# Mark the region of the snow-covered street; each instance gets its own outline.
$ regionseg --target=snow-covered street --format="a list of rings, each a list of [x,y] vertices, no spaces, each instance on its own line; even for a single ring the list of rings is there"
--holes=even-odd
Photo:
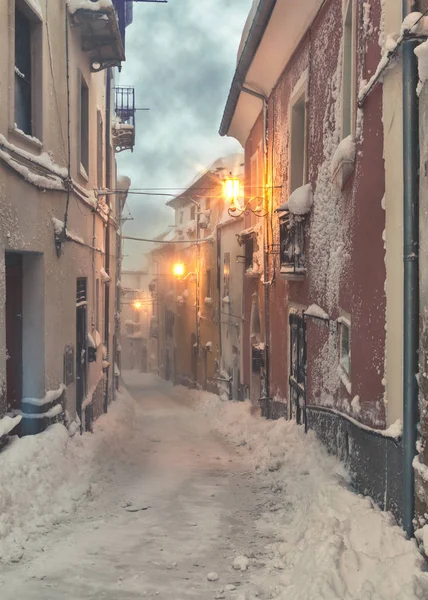
[[[1,487],[0,551],[3,562],[0,578],[1,600],[24,599],[131,598],[252,600],[258,598],[349,600],[404,600],[428,598],[428,575],[422,572],[423,562],[414,542],[409,542],[388,516],[373,508],[370,501],[354,495],[347,487],[346,476],[339,463],[328,455],[311,434],[304,440],[303,429],[285,421],[270,422],[251,416],[247,403],[223,403],[213,395],[171,386],[154,376],[128,373],[126,379],[129,394],[124,390],[108,415],[97,422],[94,435],[77,436],[63,443],[62,464],[43,465],[48,473],[37,473],[42,482],[36,486],[30,469],[14,486],[12,469],[17,467],[27,440],[16,440],[0,456],[0,484],[8,479],[12,496],[21,495],[21,515],[12,513],[12,504]],[[59,426],[31,439],[35,449],[51,443],[48,436],[60,439]],[[49,483],[49,470],[58,484]],[[60,468],[70,470],[58,478]]]

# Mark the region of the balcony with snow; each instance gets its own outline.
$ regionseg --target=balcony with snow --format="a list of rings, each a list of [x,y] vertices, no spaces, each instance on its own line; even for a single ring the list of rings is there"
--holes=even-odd
[[[307,184],[295,189],[286,202],[279,206],[275,211],[279,213],[280,247],[279,251],[280,257],[280,274],[284,279],[297,281],[303,279],[306,274],[305,240],[308,217],[312,207],[313,201],[311,184]]]
[[[118,86],[114,88],[115,94],[115,114],[116,118],[112,127],[112,134],[115,151],[119,153],[125,150],[133,150],[135,143],[135,92],[133,87]]]
[[[71,16],[72,26],[80,28],[81,35],[82,50],[89,55],[91,71],[97,72],[110,67],[120,67],[125,58],[124,45],[124,32],[130,18],[127,14],[126,5],[132,3],[127,3],[126,0],[67,0],[68,10]]]

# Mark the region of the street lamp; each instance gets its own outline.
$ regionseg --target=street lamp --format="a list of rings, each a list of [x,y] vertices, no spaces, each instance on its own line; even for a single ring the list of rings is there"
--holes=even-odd
[[[142,303],[139,301],[135,301],[133,304],[134,308],[138,311],[140,311],[142,308]]]
[[[173,272],[174,276],[178,277],[182,277],[184,275],[185,267],[183,263],[182,262],[178,262],[173,265]]]
[[[229,203],[228,213],[230,217],[238,218],[245,214],[253,213],[256,217],[264,217],[268,215],[268,212],[264,211],[263,208],[264,198],[256,196],[249,199],[242,208],[239,206],[238,202],[240,186],[240,182],[238,178],[230,177],[223,180],[223,189],[226,202]],[[256,199],[259,202],[255,208],[251,208],[251,202]]]

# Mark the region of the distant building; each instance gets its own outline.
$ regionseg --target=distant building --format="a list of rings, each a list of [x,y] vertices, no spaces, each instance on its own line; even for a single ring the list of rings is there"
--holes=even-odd
[[[236,292],[236,286],[241,286],[242,280],[235,274],[244,267],[230,263],[231,258],[236,258],[239,246],[236,238],[227,241],[229,252],[224,252],[220,261],[222,239],[227,240],[227,232],[221,233],[220,225],[224,216],[223,179],[231,172],[238,172],[243,161],[239,154],[225,159],[218,159],[206,172],[202,174],[181,194],[167,204],[175,210],[175,225],[173,230],[165,235],[151,254],[156,291],[159,352],[159,373],[167,379],[213,391],[223,390],[229,395],[232,389],[231,382],[234,374],[234,389],[241,389],[240,368],[233,372],[232,363],[240,363],[240,318],[237,329],[231,311],[233,305],[240,312],[240,289]],[[176,278],[173,272],[175,264],[182,265],[182,273]],[[221,365],[221,356],[226,357],[226,361]],[[225,352],[220,353],[220,348],[223,343]],[[233,345],[236,355],[233,360]],[[227,219],[221,224],[227,226]]]

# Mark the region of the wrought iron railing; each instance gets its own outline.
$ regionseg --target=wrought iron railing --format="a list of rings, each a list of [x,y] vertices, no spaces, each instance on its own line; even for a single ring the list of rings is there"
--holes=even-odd
[[[291,217],[289,212],[280,219],[280,258],[281,272],[285,274],[298,275],[304,275],[306,271],[305,246],[305,219],[301,217]]]

